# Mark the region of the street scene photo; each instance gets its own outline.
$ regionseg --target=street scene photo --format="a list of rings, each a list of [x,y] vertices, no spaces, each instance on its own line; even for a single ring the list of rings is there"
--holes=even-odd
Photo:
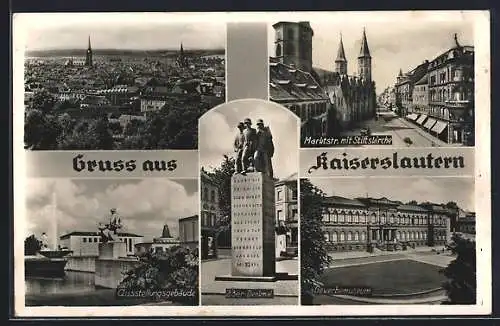
[[[298,181],[297,177],[298,159],[299,121],[289,110],[274,103],[261,100],[237,100],[221,105],[203,115],[199,122],[200,142],[201,259],[201,305],[299,305],[299,289],[298,275],[299,271],[298,250],[299,221],[298,202]]]
[[[197,200],[198,196],[198,181],[194,179],[173,180],[161,179],[28,179],[27,191],[24,250],[25,292],[25,306],[113,306],[164,305],[185,306],[198,305],[199,300],[198,279],[199,261]]]
[[[24,26],[27,33],[24,56],[24,143],[26,149],[35,150],[134,150],[157,149],[197,149],[197,123],[200,116],[210,108],[225,102],[225,23],[172,21],[167,14],[151,14],[147,17],[138,13],[121,16],[102,14],[38,14],[27,17]]]
[[[363,21],[356,19],[336,23],[324,20],[291,22],[285,21],[276,22],[269,29],[270,100],[284,105],[301,118],[301,147],[329,146],[343,144],[361,147],[368,145],[390,145],[399,147],[474,146],[474,57],[473,20],[459,12],[441,20],[424,20],[422,16],[415,16],[403,21],[398,18],[404,14],[395,12],[387,16],[387,21]],[[338,143],[333,139],[345,139]]]
[[[303,305],[407,305],[411,304],[444,305],[457,304],[476,305],[476,221],[474,199],[474,179],[469,177],[409,178],[378,177],[372,178],[300,179],[301,232],[301,300]]]

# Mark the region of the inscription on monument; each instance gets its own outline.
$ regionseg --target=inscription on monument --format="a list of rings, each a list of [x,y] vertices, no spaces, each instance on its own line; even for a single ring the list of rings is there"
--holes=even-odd
[[[242,175],[233,175],[232,181],[232,276],[266,276],[274,273],[274,257],[269,257],[267,246],[272,245],[272,250],[274,250],[274,210],[272,209],[274,205],[274,186],[270,177],[258,172]]]

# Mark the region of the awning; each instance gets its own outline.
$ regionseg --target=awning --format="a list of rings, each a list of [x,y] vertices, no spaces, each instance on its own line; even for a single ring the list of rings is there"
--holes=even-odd
[[[447,123],[441,121],[437,121],[433,128],[432,127],[432,131],[438,133],[436,134],[441,134],[446,128],[447,127]]]
[[[425,123],[424,128],[429,129],[431,129],[434,125],[436,122],[436,120],[432,118],[428,118],[427,122]]]
[[[425,120],[427,117],[427,115],[423,114],[415,121],[419,124],[422,125]]]
[[[413,113],[406,116],[406,118],[410,120],[414,120],[413,121],[417,119],[418,117],[418,115]]]

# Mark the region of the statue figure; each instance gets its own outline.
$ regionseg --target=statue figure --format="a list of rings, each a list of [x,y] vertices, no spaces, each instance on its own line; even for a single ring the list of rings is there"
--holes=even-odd
[[[236,154],[235,165],[235,173],[237,174],[242,172],[243,170],[242,160],[243,150],[244,136],[244,132],[245,126],[243,122],[239,122],[238,126],[237,124],[238,132],[236,136],[235,135],[234,145],[233,143],[234,150]]]
[[[268,175],[273,179],[273,170],[271,158],[273,157],[274,153],[274,146],[271,132],[269,127],[265,127],[262,119],[258,119],[257,121],[256,140],[254,156],[254,161],[255,171],[262,172]]]
[[[117,230],[122,228],[121,219],[118,215],[115,208],[114,208],[110,210],[111,215],[110,216],[109,223],[105,224],[101,223],[99,223],[98,228],[100,232],[101,240],[104,243],[117,240]]]
[[[245,174],[247,172],[252,171],[251,166],[255,151],[256,135],[256,130],[252,126],[252,121],[247,117],[244,121],[245,128],[243,131],[243,139],[242,162],[242,169],[241,173]]]

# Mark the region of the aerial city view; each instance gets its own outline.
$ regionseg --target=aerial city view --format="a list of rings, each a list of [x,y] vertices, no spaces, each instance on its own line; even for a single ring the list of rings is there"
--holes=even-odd
[[[79,26],[63,33],[64,26],[48,31],[52,37],[33,37],[32,48],[28,43],[25,55],[24,91],[25,97],[25,148],[34,150],[102,150],[139,149],[197,149],[197,119],[204,112],[225,101],[225,26],[221,24],[194,31],[183,25],[167,25],[155,28],[132,25],[124,26],[120,32],[105,26],[98,32],[94,26]],[[64,42],[64,35],[72,34],[71,42]],[[156,40],[151,39],[151,33],[163,35]],[[124,42],[122,34],[127,34]]]

